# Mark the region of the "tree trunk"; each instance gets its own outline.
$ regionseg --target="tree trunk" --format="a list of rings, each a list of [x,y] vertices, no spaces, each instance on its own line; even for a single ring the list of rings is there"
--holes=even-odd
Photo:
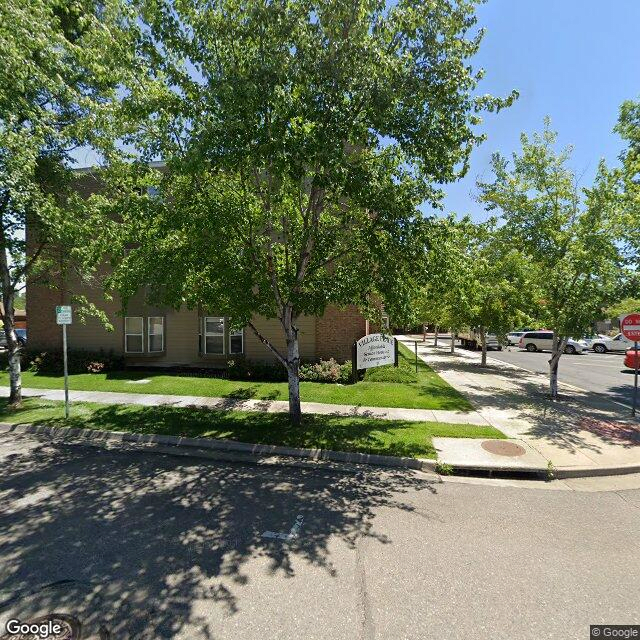
[[[553,400],[557,399],[558,395],[558,377],[559,361],[566,345],[566,338],[558,338],[554,331],[554,336],[552,346],[552,356],[549,361],[550,381],[550,395]]]
[[[482,349],[481,366],[486,366],[487,362],[487,344],[485,328],[481,326],[480,330],[481,342]]]
[[[21,373],[20,353],[21,349],[15,330],[15,311],[14,306],[15,290],[11,277],[6,251],[3,247],[0,251],[0,272],[2,288],[2,300],[4,309],[3,322],[6,337],[8,357],[10,389],[9,404],[13,406],[18,406],[22,400]]]
[[[450,347],[450,353],[453,354],[455,353],[455,333],[453,329],[450,329],[451,344]]]
[[[425,324],[423,324],[423,342],[426,342],[426,330],[427,328]]]
[[[285,328],[287,349],[287,363],[286,365],[288,377],[289,403],[289,411],[291,423],[295,426],[301,425],[301,410],[299,368],[300,364],[299,349],[298,330],[290,313],[285,313],[283,323]]]
[[[300,364],[299,351],[298,330],[296,326],[290,308],[283,315],[281,320],[285,333],[286,338],[287,352],[286,356],[258,331],[253,322],[249,322],[248,325],[262,344],[272,352],[287,371],[289,395],[289,410],[291,423],[297,426],[301,424],[301,406],[299,382],[299,368]]]
[[[434,346],[435,347],[439,346],[438,345],[438,342],[439,328],[437,324],[435,326]]]

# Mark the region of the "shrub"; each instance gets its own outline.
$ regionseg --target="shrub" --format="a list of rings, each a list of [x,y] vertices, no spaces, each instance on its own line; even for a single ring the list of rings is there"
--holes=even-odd
[[[287,380],[287,373],[284,367],[278,363],[249,362],[243,359],[229,360],[227,363],[228,368],[227,373],[230,380],[280,382]]]
[[[334,358],[327,360],[321,360],[317,363],[313,364],[303,364],[300,368],[300,377],[301,381],[308,381],[334,383],[348,383],[351,379],[351,364],[350,360],[340,365]]]
[[[282,382],[288,379],[286,369],[279,363],[248,362],[244,359],[227,361],[227,378],[233,380],[271,382]],[[340,364],[332,359],[327,361],[322,360],[317,363],[303,363],[300,367],[300,381],[306,381],[348,384],[351,380],[351,361]]]
[[[124,369],[124,358],[111,352],[100,351],[96,352],[81,350],[68,350],[68,370],[69,374],[88,373],[97,373]],[[61,351],[49,351],[36,353],[25,351],[22,356],[23,364],[27,370],[35,373],[44,374],[58,375],[63,373],[63,355]]]

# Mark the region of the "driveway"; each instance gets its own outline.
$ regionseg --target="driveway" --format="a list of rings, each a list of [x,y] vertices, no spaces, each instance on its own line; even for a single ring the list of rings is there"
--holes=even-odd
[[[462,638],[583,640],[594,623],[638,624],[640,584],[636,546],[640,535],[640,491],[635,489],[593,493],[543,488],[440,483],[437,476],[410,471],[383,471],[371,468],[356,475],[281,467],[268,468],[90,448],[26,436],[4,435],[0,437],[0,567],[0,630],[11,615],[24,619],[53,611],[71,613],[82,620],[88,638],[96,638],[129,639],[349,639]]]

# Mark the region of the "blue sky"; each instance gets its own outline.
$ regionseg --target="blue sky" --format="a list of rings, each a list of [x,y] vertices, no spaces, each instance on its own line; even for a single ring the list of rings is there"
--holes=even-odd
[[[487,74],[477,89],[483,94],[505,95],[512,89],[520,90],[520,98],[511,108],[498,114],[486,114],[481,130],[487,134],[487,140],[473,151],[469,174],[462,180],[446,187],[445,211],[472,215],[477,221],[487,216],[474,200],[476,176],[490,177],[489,160],[495,150],[507,155],[519,148],[519,132],[541,130],[545,115],[551,116],[553,128],[559,132],[559,145],[574,145],[573,167],[586,185],[592,180],[600,158],[605,158],[609,164],[615,164],[623,143],[612,130],[616,122],[619,105],[626,99],[640,97],[640,0],[489,0],[478,8],[479,25],[485,27],[486,34],[479,53],[474,60],[474,67],[484,67]]]

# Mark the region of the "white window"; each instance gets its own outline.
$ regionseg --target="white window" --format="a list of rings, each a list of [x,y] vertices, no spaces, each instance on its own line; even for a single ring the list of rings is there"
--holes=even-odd
[[[224,317],[204,317],[204,328],[205,354],[224,354]]]
[[[243,354],[243,329],[238,330],[229,330],[229,354]]]
[[[125,317],[125,352],[130,353],[142,353],[144,345],[143,338],[143,317]]]
[[[153,353],[162,352],[164,349],[164,317],[148,317],[148,329],[147,333],[148,337],[148,352]]]

